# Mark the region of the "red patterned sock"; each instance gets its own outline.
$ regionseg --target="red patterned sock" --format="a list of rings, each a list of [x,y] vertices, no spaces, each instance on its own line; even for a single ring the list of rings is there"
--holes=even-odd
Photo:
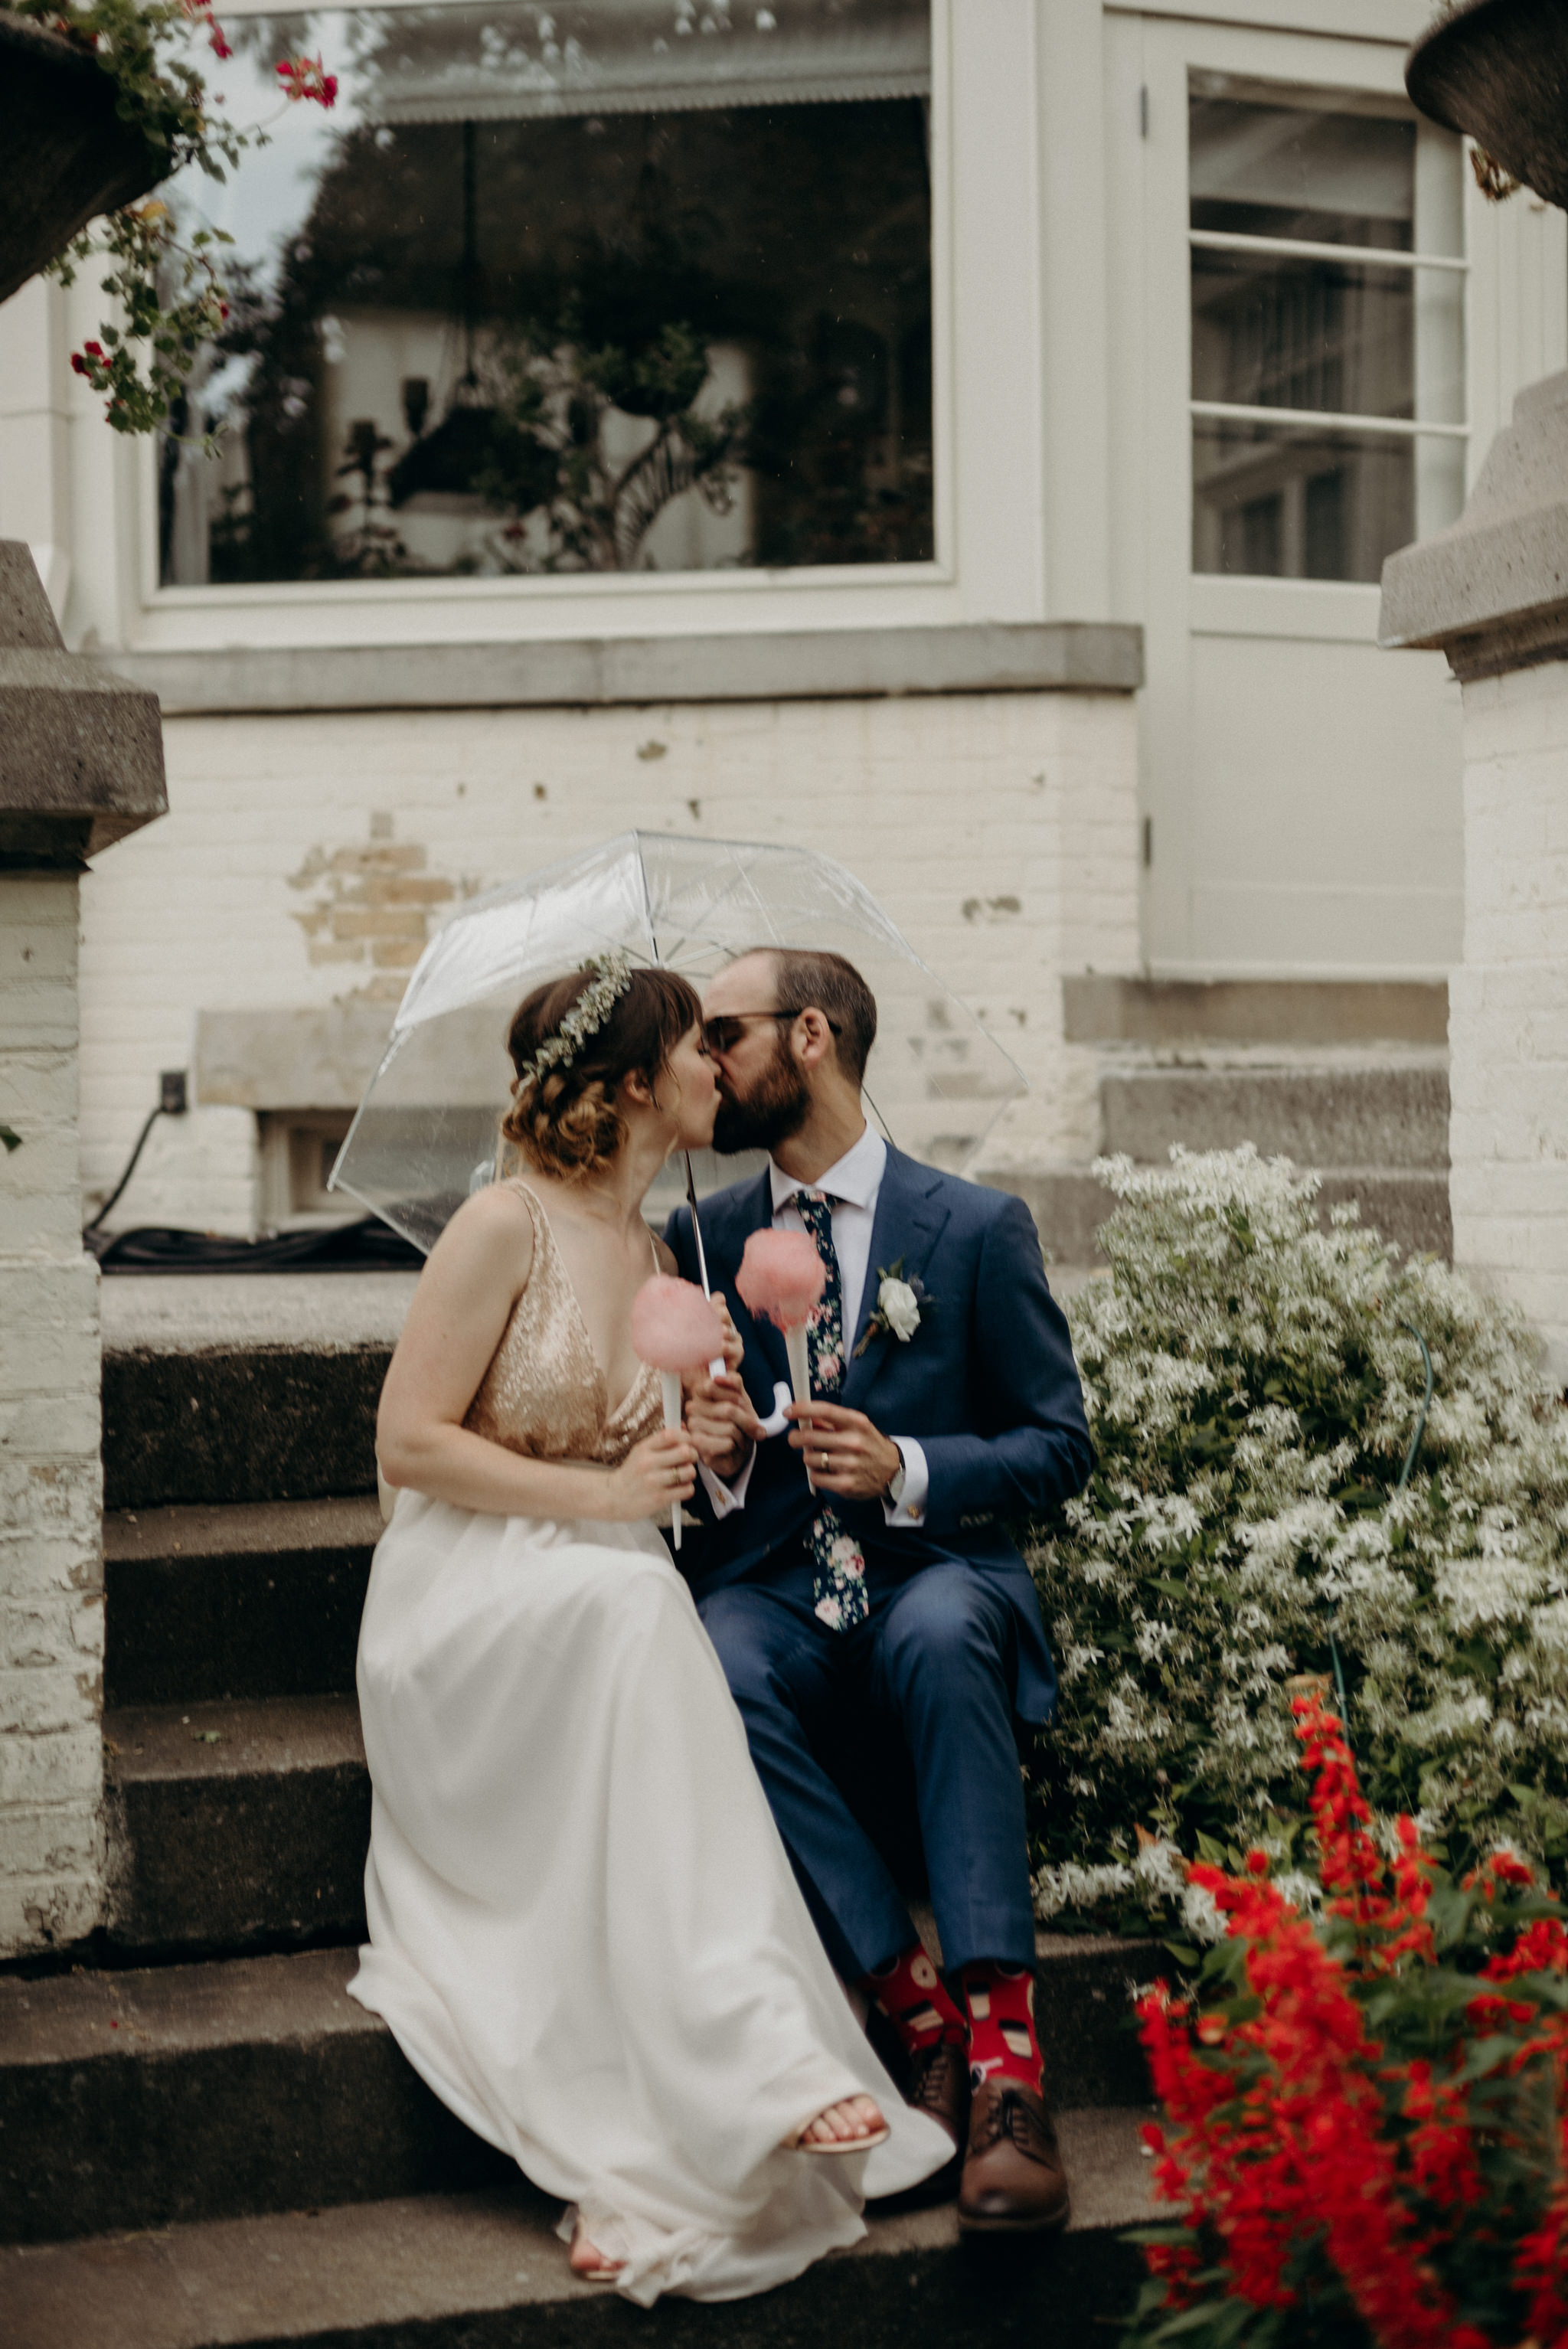
[[[941,2039],[962,2044],[967,2036],[964,2018],[945,1990],[936,1968],[918,1940],[884,1967],[864,1977],[864,1988],[893,2027],[907,2053],[913,2054]]]
[[[1043,2084],[1043,2063],[1034,2020],[1035,1979],[1031,1968],[1006,1966],[995,1961],[975,1961],[963,1970],[962,1987],[968,2015],[971,2080],[975,2083],[998,2075],[1039,2090]]]

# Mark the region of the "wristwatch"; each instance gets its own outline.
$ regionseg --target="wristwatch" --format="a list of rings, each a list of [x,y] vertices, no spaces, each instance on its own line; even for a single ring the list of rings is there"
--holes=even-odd
[[[894,1448],[898,1454],[898,1464],[885,1488],[886,1496],[890,1504],[895,1508],[901,1504],[907,1479],[906,1466],[902,1450],[894,1442]]]

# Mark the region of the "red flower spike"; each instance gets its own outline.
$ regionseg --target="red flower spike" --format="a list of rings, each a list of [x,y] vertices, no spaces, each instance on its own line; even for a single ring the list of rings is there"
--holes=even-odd
[[[1197,1865],[1189,1878],[1210,1892],[1243,1956],[1249,2002],[1239,2023],[1223,2012],[1191,2017],[1161,1982],[1140,2002],[1140,2031],[1167,2127],[1145,2131],[1160,2200],[1181,2203],[1194,2233],[1217,2247],[1229,2294],[1260,2310],[1290,2308],[1303,2244],[1318,2243],[1378,2349],[1492,2349],[1485,2333],[1465,2322],[1432,2263],[1432,2249],[1455,2240],[1487,2192],[1470,2135],[1463,2036],[1441,2061],[1391,2061],[1367,2030],[1357,1995],[1408,1967],[1438,1962],[1428,1912],[1434,1873],[1410,1819],[1397,1822],[1394,1860],[1385,1865],[1340,1723],[1315,1699],[1305,1698],[1295,1708],[1329,1914],[1354,1927],[1354,1949],[1342,1964],[1270,1881],[1261,1854],[1249,1854],[1243,1877]],[[1568,1976],[1568,1926],[1553,1915],[1532,1920],[1489,1961],[1470,2009],[1471,2026],[1511,2027],[1517,2035],[1510,2070],[1550,2062],[1563,2151],[1548,2213],[1516,2249],[1514,2281],[1530,2303],[1529,2331],[1542,2349],[1568,2349],[1568,2017],[1533,2002],[1525,1987],[1531,1975]],[[1187,2305],[1191,2278],[1214,2254],[1163,2245],[1146,2255],[1167,2311]],[[1506,1853],[1487,1865],[1480,1889],[1490,1901],[1534,1878]]]

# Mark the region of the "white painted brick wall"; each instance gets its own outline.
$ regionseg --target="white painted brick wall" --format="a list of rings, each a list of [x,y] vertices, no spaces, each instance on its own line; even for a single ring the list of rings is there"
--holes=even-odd
[[[424,939],[459,897],[527,873],[629,827],[820,845],[849,865],[890,910],[916,948],[977,1011],[1028,1072],[1034,1093],[1009,1112],[986,1155],[999,1164],[1089,1156],[1097,1143],[1093,1054],[1061,1042],[1061,976],[1137,968],[1136,719],[1130,696],[1004,695],[612,709],[171,719],[164,726],[170,815],[127,842],[83,883],[82,1169],[88,1194],[101,1197],[116,1177],[166,1069],[190,1065],[198,1011],[316,1007],[357,993],[395,1003]],[[201,1106],[185,1122],[160,1121],[113,1224],[166,1221],[245,1233],[259,1212],[252,1118],[246,1112]],[[397,865],[423,900],[387,923],[346,916],[345,875],[357,886],[375,846],[423,852]]]
[[[1466,917],[1464,964],[1449,979],[1451,1195],[1456,1262],[1518,1302],[1544,1332],[1555,1371],[1568,1379],[1568,663],[1553,663],[1464,687]]]
[[[20,1139],[18,1148],[0,1148],[0,1955],[77,1939],[98,1923],[102,1890],[100,1718],[103,1651],[98,1297],[97,1264],[82,1254],[77,1207],[77,879],[74,874],[0,873],[0,1122]]]

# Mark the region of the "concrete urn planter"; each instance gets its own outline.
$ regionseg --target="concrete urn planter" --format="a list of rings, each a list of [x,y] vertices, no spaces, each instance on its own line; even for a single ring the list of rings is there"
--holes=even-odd
[[[1568,12],[1559,0],[1467,0],[1418,41],[1408,58],[1406,82],[1411,99],[1425,114],[1455,130],[1470,134],[1515,177],[1549,202],[1568,207]]]
[[[146,194],[168,172],[168,152],[116,113],[117,87],[87,47],[0,5],[0,302],[46,264],[88,222]]]

